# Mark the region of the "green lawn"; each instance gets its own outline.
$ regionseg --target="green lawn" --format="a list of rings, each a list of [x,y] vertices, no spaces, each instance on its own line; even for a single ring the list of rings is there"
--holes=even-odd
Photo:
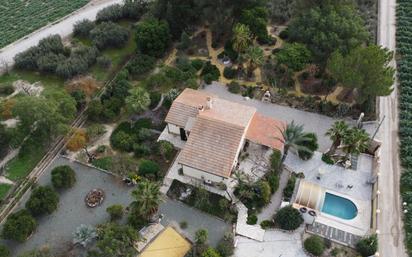
[[[42,158],[44,154],[44,150],[42,149],[38,149],[40,150],[30,153],[29,153],[23,156],[18,156],[9,162],[6,167],[6,177],[11,180],[16,181],[20,180],[26,177],[28,173],[32,170],[41,159]]]
[[[0,200],[4,199],[7,195],[8,191],[11,189],[12,185],[8,184],[0,184]]]
[[[42,74],[38,72],[28,71],[12,70],[7,74],[0,76],[0,84],[11,84],[15,81],[19,80],[23,80],[27,81],[31,83],[39,82],[40,81],[45,88],[45,91],[54,90],[62,90],[64,85],[64,81],[63,79],[58,77],[58,76],[47,74]]]

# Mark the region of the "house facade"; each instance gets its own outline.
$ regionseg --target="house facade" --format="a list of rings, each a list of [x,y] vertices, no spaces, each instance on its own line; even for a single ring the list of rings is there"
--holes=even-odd
[[[263,115],[257,112],[255,108],[226,100],[205,92],[186,88],[174,101],[165,119],[168,133],[178,136],[185,144],[177,160],[183,175],[210,183],[224,182],[230,177],[238,162],[239,155],[244,148],[251,144],[256,144],[283,152],[283,143],[278,139],[282,137],[281,132],[286,123]]]

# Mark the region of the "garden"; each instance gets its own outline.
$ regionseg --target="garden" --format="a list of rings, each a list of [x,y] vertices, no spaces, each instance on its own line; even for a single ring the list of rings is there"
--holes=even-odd
[[[36,0],[28,2],[8,0],[2,2],[2,7],[0,11],[0,48],[1,48],[29,34],[34,31],[63,17],[82,7],[87,4],[90,0],[74,0],[67,3],[50,0],[45,1],[43,0]]]

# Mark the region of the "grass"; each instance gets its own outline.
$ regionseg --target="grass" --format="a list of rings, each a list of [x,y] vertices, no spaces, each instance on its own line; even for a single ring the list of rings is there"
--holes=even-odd
[[[9,191],[12,187],[12,185],[8,184],[0,184],[0,200],[3,200],[7,195]]]
[[[18,181],[26,177],[30,172],[42,158],[44,154],[44,149],[40,149],[40,150],[30,153],[23,155],[19,155],[8,163],[6,167],[6,177],[11,180],[16,181]]]
[[[18,80],[22,80],[30,82],[30,83],[41,82],[45,89],[45,91],[59,90],[63,90],[64,86],[64,80],[55,75],[46,74],[42,74],[38,72],[28,71],[15,70],[11,70],[8,74],[3,74],[5,75],[0,76],[0,84],[11,84]]]

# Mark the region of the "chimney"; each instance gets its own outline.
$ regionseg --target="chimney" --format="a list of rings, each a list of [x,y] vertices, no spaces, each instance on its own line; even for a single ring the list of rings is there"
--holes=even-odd
[[[207,109],[212,109],[212,98],[211,97],[207,97],[207,101],[206,106]]]

